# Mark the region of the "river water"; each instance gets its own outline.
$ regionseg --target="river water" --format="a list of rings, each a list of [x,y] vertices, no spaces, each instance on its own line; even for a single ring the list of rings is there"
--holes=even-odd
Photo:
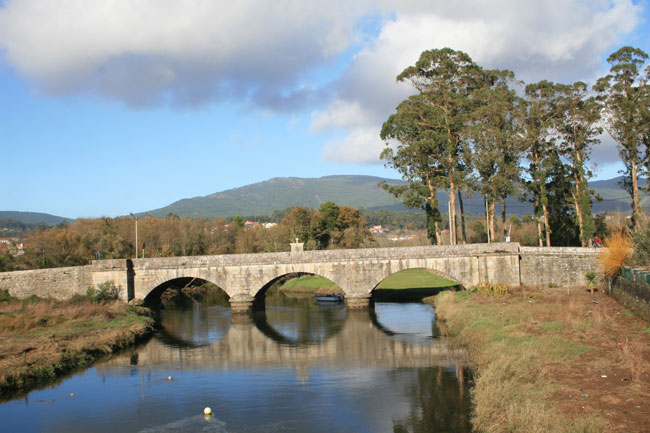
[[[376,303],[369,311],[349,311],[342,305],[319,305],[310,298],[292,298],[278,294],[267,297],[265,309],[243,317],[232,317],[227,306],[197,304],[187,309],[162,311],[162,329],[140,347],[98,363],[52,387],[32,392],[26,396],[0,405],[0,431],[7,432],[323,432],[469,432],[469,380],[463,368],[463,354],[437,335],[433,308],[425,304]],[[204,407],[211,407],[213,416],[203,416]]]

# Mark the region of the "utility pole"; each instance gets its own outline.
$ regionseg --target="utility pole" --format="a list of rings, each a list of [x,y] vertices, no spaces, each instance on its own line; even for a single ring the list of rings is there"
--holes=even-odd
[[[486,226],[487,242],[489,243],[491,242],[490,229],[490,219],[489,210],[488,206],[489,206],[488,200],[486,195],[485,199],[486,217]]]
[[[138,226],[137,224],[138,218],[132,213],[129,214],[134,218],[135,222],[135,258],[138,258]]]

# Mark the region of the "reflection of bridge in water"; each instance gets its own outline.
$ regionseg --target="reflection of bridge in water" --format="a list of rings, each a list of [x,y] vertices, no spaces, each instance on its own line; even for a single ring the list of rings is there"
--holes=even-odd
[[[288,344],[276,340],[282,339],[279,333],[269,332],[268,327],[272,328],[263,317],[254,320],[252,315],[245,316],[235,315],[233,323],[223,337],[211,344],[189,348],[179,344],[172,346],[155,337],[138,351],[137,363],[141,368],[163,366],[186,369],[206,369],[253,368],[274,366],[294,367],[304,375],[310,368],[332,366],[379,366],[402,367],[456,366],[464,364],[464,351],[457,347],[450,346],[445,339],[422,338],[420,342],[404,341],[378,328],[369,317],[368,311],[348,311],[343,325],[339,332],[325,339],[304,344]],[[132,365],[134,356],[126,355],[116,357],[97,368],[104,373],[107,367]]]

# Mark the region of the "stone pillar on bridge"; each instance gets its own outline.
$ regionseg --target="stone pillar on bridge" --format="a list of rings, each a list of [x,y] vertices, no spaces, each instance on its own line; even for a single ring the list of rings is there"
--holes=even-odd
[[[230,298],[231,314],[245,314],[249,313],[252,309],[254,300],[254,297],[247,295],[236,295]]]
[[[345,296],[345,303],[348,309],[354,309],[356,310],[361,309],[365,309],[369,307],[370,299],[370,296]]]
[[[298,242],[299,238],[296,238],[296,242],[294,243],[290,243],[291,251],[291,255],[299,254],[303,252],[304,252],[304,243]]]

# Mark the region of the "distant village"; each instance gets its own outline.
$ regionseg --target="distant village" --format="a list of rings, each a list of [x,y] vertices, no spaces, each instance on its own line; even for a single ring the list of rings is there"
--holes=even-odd
[[[384,236],[390,241],[396,242],[401,241],[413,241],[418,237],[414,234],[389,234],[390,229],[382,226],[383,225],[375,225],[369,228],[370,233],[375,236]],[[244,224],[245,228],[256,226],[254,225],[259,225],[264,228],[268,229],[277,226],[277,223],[271,222],[258,222],[247,220]],[[225,224],[222,229],[228,229],[230,226],[230,224]]]
[[[0,253],[7,251],[13,256],[18,256],[24,254],[24,244],[19,238],[13,237],[0,237]]]

